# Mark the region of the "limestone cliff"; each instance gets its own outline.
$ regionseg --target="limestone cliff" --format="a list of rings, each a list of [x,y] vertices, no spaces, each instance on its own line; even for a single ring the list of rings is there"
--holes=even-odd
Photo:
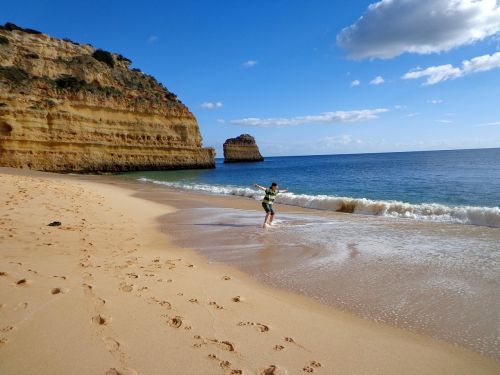
[[[130,60],[120,55],[96,49],[90,45],[83,45],[67,40],[57,39],[30,29],[22,29],[10,23],[0,27],[0,165],[61,172],[110,172],[146,169],[208,168],[215,167],[213,148],[203,148],[201,135],[194,114],[158,81],[136,69],[129,69]]]
[[[248,162],[263,161],[264,159],[261,154],[255,141],[254,137],[247,134],[243,134],[235,138],[231,138],[226,140],[223,146],[224,154],[224,163],[239,162]]]

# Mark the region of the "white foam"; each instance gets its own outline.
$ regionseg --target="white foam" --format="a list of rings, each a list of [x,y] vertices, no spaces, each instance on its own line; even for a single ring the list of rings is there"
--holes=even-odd
[[[386,216],[390,217],[467,224],[500,228],[500,207],[458,206],[450,206],[434,203],[411,204],[399,201],[372,200],[364,198],[341,197],[328,195],[314,195],[283,193],[277,196],[276,202],[300,207],[368,215]],[[221,195],[233,195],[251,198],[258,200],[263,199],[263,193],[259,190],[234,186],[228,186],[160,181],[141,177],[138,181],[149,182],[175,188]]]

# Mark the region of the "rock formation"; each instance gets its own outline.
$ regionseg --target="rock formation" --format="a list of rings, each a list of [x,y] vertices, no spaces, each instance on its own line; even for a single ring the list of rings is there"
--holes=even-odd
[[[260,153],[260,152],[254,138],[250,135],[246,134],[243,134],[235,138],[231,138],[226,140],[223,146],[224,152],[224,163],[239,162],[248,162],[263,161],[264,159]]]
[[[149,169],[208,168],[215,167],[213,148],[203,148],[201,135],[195,117],[180,100],[152,77],[136,69],[129,69],[130,60],[122,56],[67,40],[57,39],[30,29],[22,29],[12,24],[5,24],[0,30],[0,165],[58,172],[110,172]]]

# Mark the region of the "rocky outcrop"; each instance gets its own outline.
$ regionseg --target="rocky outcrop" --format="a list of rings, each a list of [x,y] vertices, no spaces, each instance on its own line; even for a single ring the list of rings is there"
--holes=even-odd
[[[224,163],[239,162],[250,162],[263,161],[264,159],[260,153],[260,152],[254,138],[250,135],[246,134],[243,134],[235,138],[231,138],[226,140],[223,146],[224,154]]]
[[[149,169],[210,168],[215,166],[213,148],[203,148],[201,135],[195,117],[180,100],[152,77],[136,69],[129,69],[130,60],[120,55],[98,50],[87,44],[83,45],[67,40],[57,39],[30,29],[21,29],[9,23],[0,28],[0,165],[58,172],[110,172]]]

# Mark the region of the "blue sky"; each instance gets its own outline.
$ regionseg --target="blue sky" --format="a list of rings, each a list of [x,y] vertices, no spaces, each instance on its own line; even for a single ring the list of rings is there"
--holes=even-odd
[[[133,61],[133,66],[153,75],[180,98],[197,117],[206,146],[214,146],[220,158],[224,140],[246,132],[254,135],[264,156],[351,153],[493,147],[500,147],[500,0],[394,0],[372,1],[332,0],[298,1],[291,0],[217,1],[51,1],[19,1],[2,7],[1,21],[36,29],[56,37],[65,37],[124,55]]]

